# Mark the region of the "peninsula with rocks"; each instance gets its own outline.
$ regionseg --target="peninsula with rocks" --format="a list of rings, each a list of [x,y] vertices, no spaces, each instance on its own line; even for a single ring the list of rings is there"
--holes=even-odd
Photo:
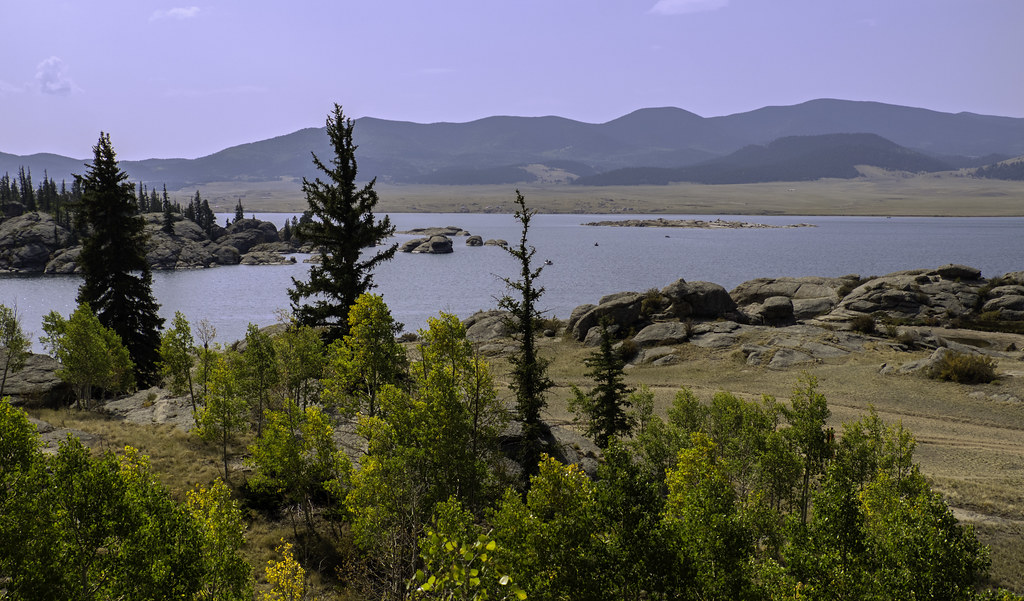
[[[708,221],[699,219],[673,219],[658,218],[654,219],[642,219],[608,220],[584,223],[585,226],[637,227],[687,228],[692,229],[783,229],[809,227],[817,227],[813,224],[804,223],[777,225],[717,219]]]
[[[207,231],[191,220],[175,215],[171,232],[164,231],[161,213],[148,213],[143,215],[148,238],[146,258],[153,270],[199,269],[225,265],[268,265],[293,263],[295,259],[284,255],[301,252],[312,252],[312,247],[288,236],[286,240],[273,223],[251,218],[238,219],[226,226],[212,225]],[[81,241],[75,233],[57,222],[51,214],[39,211],[31,211],[0,221],[0,273],[21,274],[76,274],[78,269],[76,260],[81,250]]]

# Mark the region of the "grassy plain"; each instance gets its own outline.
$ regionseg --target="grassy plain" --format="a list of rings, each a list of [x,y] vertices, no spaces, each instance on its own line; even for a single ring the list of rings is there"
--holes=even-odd
[[[677,214],[905,216],[1024,216],[1024,182],[976,179],[948,173],[919,175],[897,174],[867,170],[868,176],[852,180],[726,185],[677,184],[665,186],[628,186],[590,187],[567,185],[498,185],[476,186],[377,185],[380,212],[512,212],[516,187],[524,193],[530,206],[547,213],[654,213]],[[202,196],[210,201],[216,212],[231,212],[240,198],[247,212],[300,212],[307,206],[298,181],[283,180],[271,182],[224,182],[197,187]],[[188,187],[175,194],[179,201],[190,198],[196,190]]]

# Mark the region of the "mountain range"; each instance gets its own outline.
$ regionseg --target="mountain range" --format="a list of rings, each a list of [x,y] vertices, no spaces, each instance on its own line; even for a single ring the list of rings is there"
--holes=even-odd
[[[355,120],[354,132],[360,175],[391,183],[448,184],[502,184],[550,179],[588,183],[664,183],[670,181],[697,181],[707,183],[738,183],[857,176],[852,165],[861,164],[906,171],[936,171],[988,165],[1024,154],[1024,119],[963,113],[951,113],[873,102],[821,99],[790,106],[775,106],[727,116],[706,118],[678,108],[645,108],[605,123],[592,124],[559,117],[490,117],[466,123],[423,124],[366,117]],[[307,128],[285,135],[229,148],[197,159],[152,159],[120,162],[132,180],[176,190],[216,182],[252,182],[316,176],[310,153],[329,159],[330,149],[324,128]],[[0,152],[0,173],[16,174],[20,165],[30,169],[35,181],[41,181],[44,173],[58,182],[83,172],[87,160],[48,154],[18,156]]]

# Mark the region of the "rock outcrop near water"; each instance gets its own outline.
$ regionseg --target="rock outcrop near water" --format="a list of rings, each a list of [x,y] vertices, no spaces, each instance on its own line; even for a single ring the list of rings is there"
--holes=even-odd
[[[815,225],[806,223],[778,225],[736,221],[730,221],[719,219],[708,221],[696,219],[673,219],[658,218],[652,219],[607,220],[595,222],[584,223],[585,226],[641,227],[685,228],[692,229],[782,229],[806,227],[816,227]]]
[[[444,235],[433,235],[427,238],[419,238],[407,241],[399,247],[400,252],[420,254],[448,254],[453,252],[453,244],[450,238]]]
[[[439,227],[415,228],[408,230],[395,232],[396,234],[405,235],[411,235],[431,237],[434,236],[445,236],[449,237],[464,236],[470,236],[469,232],[457,226],[443,226]]]
[[[60,407],[70,404],[75,397],[71,386],[60,379],[55,373],[61,364],[47,355],[30,354],[21,370],[8,373],[3,392],[3,396],[10,396],[14,404],[42,407]],[[4,355],[0,354],[0,360]]]
[[[148,214],[144,216],[149,239],[146,256],[153,270],[198,269],[221,265],[252,264],[282,264],[292,262],[282,255],[297,252],[301,249],[295,241],[281,241],[275,224],[254,219],[241,219],[226,227],[214,226],[208,234],[193,222],[176,216],[172,234],[162,231],[162,214]],[[77,272],[76,260],[81,249],[80,240],[46,213],[30,212],[0,222],[0,273],[37,274],[68,274]]]
[[[742,283],[729,293],[715,283],[677,281],[660,290],[625,292],[605,296],[596,304],[578,305],[568,320],[567,331],[575,340],[594,346],[600,341],[600,324],[604,322],[618,339],[629,339],[636,352],[633,364],[667,364],[678,360],[677,347],[684,343],[710,349],[734,349],[749,365],[780,369],[822,361],[860,351],[872,338],[883,338],[896,347],[907,349],[938,349],[1003,356],[1020,356],[1018,347],[983,331],[973,335],[978,345],[964,344],[932,333],[932,329],[971,327],[993,330],[1024,329],[1024,272],[1014,272],[985,280],[977,269],[960,265],[947,265],[934,269],[909,270],[871,278],[850,275],[841,277],[761,278]],[[943,357],[940,352],[929,359],[901,367],[885,366],[883,373],[908,373],[927,369]]]
[[[0,225],[0,272],[25,273],[42,273],[50,260],[57,252],[66,248],[73,241],[70,232],[56,224],[51,215],[32,212],[4,220]]]

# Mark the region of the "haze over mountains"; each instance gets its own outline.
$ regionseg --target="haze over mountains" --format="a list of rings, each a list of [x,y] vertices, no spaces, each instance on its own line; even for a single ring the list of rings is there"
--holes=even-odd
[[[559,117],[491,117],[467,123],[421,124],[364,117],[356,120],[354,133],[361,176],[391,183],[452,184],[503,184],[534,181],[576,181],[595,185],[693,181],[707,183],[747,183],[757,181],[791,181],[829,177],[856,177],[856,164],[908,171],[936,171],[981,166],[1024,155],[1024,119],[961,113],[954,114],[880,103],[822,99],[791,106],[769,107],[729,116],[706,118],[678,108],[645,108],[603,124],[589,124]],[[154,159],[120,162],[133,181],[143,181],[150,187],[166,184],[171,190],[224,181],[252,182],[315,176],[310,151],[325,159],[331,155],[324,128],[307,128],[279,137],[236,146],[198,159]],[[72,173],[82,173],[87,160],[44,154],[21,156],[0,153],[0,173],[16,174],[20,165],[31,169],[35,181],[41,181],[45,171],[51,179],[71,181]]]

